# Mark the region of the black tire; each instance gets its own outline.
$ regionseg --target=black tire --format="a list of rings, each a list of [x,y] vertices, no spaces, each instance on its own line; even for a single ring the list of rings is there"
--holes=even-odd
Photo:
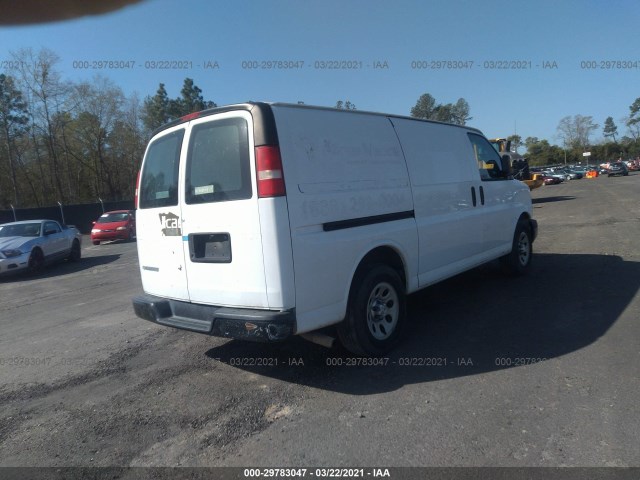
[[[68,259],[68,261],[75,262],[79,261],[81,258],[81,249],[80,242],[76,239],[74,239]]]
[[[528,223],[524,220],[520,220],[517,225],[514,234],[511,252],[500,259],[503,269],[507,274],[515,276],[526,274],[530,270],[533,253],[532,244],[533,242],[531,229]]]
[[[30,274],[36,275],[42,272],[44,265],[44,257],[43,253],[39,248],[35,248],[31,253],[28,262],[28,269]]]
[[[92,241],[93,245],[100,245],[100,241]]]
[[[395,270],[384,264],[374,264],[361,267],[353,280],[345,320],[338,325],[338,332],[340,340],[345,348],[355,354],[365,356],[381,356],[393,348],[398,342],[401,337],[406,321],[406,311],[405,288],[400,276]]]

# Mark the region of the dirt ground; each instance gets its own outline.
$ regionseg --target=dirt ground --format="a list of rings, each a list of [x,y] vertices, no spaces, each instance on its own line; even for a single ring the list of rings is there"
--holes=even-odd
[[[267,345],[225,340],[153,325],[134,316],[130,299],[141,291],[135,243],[84,244],[81,263],[54,265],[38,277],[4,278],[0,283],[0,466],[117,466],[275,466],[485,466],[620,466],[640,467],[640,378],[640,253],[640,174],[627,177],[575,180],[562,185],[541,187],[532,193],[540,231],[531,275],[513,280],[503,277],[497,265],[486,265],[409,297],[410,327],[404,343],[381,364],[365,366],[338,347],[330,350],[297,338],[283,344]]]

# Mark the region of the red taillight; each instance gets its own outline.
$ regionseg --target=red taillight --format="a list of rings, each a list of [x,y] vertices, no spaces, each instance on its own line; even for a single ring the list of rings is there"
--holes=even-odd
[[[278,146],[260,146],[255,148],[256,156],[256,166],[257,174],[258,196],[261,198],[285,196],[285,186],[280,151]]]
[[[138,171],[135,188],[134,201],[134,208],[138,208],[138,195],[139,189],[140,175],[141,171]]]

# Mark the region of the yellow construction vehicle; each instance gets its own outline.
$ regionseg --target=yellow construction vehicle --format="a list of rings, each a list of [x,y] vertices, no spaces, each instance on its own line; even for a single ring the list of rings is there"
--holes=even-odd
[[[531,175],[526,158],[519,154],[511,151],[511,141],[504,138],[497,138],[488,140],[500,155],[503,161],[503,162],[508,161],[514,178],[519,180],[528,185],[529,189],[532,190],[543,185],[544,182],[540,175],[537,174]]]

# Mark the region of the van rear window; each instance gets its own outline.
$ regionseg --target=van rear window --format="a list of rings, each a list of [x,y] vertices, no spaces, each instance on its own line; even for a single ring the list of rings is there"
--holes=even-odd
[[[178,205],[178,172],[181,148],[184,135],[184,128],[158,139],[151,144],[148,150],[143,169],[140,183],[139,202],[139,208],[144,209]]]
[[[186,176],[185,200],[187,204],[193,204],[246,199],[252,197],[248,132],[247,121],[241,118],[231,118],[222,120],[216,120],[195,126],[191,133]]]

